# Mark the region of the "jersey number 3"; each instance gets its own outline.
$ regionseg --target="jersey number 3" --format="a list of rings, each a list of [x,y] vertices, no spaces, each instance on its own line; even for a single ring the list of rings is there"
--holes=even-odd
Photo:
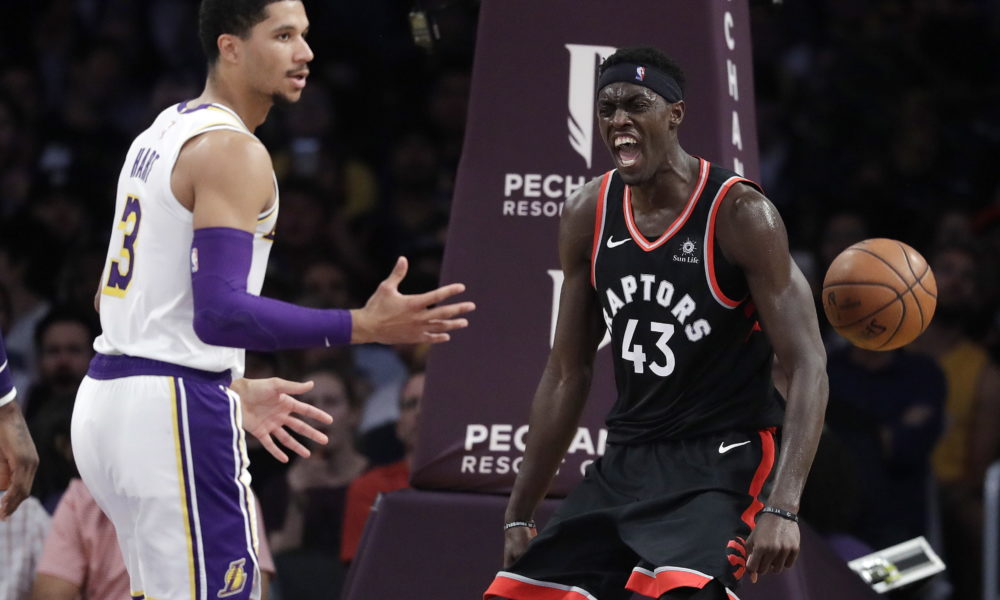
[[[118,227],[124,234],[121,248],[117,258],[112,258],[108,270],[108,279],[102,290],[104,294],[120,297],[124,297],[127,291],[132,278],[135,259],[135,244],[139,232],[141,220],[141,209],[138,197],[129,194],[126,199],[125,207]]]
[[[661,334],[655,345],[662,355],[662,364],[651,361],[648,365],[651,372],[660,377],[668,377],[675,369],[675,358],[673,352],[667,345],[674,332],[674,325],[655,322],[650,322],[650,328],[652,332]],[[642,346],[637,343],[633,345],[633,340],[638,322],[636,319],[629,319],[626,326],[621,349],[623,359],[633,363],[634,372],[638,374],[644,373],[646,364],[646,356]]]

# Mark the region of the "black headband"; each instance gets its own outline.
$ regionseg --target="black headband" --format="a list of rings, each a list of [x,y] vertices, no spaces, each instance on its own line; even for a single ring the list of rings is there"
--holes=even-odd
[[[632,63],[619,63],[605,69],[600,75],[598,83],[598,91],[608,85],[619,82],[631,83],[645,87],[657,93],[669,103],[677,102],[683,99],[681,88],[677,81],[669,74],[655,67],[640,65]]]

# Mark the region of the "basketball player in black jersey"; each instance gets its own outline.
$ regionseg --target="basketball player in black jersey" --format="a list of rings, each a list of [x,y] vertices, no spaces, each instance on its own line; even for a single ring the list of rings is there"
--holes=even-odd
[[[533,402],[526,452],[506,510],[504,567],[485,594],[485,598],[584,600],[629,598],[632,591],[653,598],[713,600],[733,599],[740,579],[789,568],[797,557],[800,542],[796,511],[821,431],[827,396],[825,356],[809,286],[790,256],[782,217],[754,183],[682,150],[677,137],[685,112],[682,71],[657,49],[639,48],[618,50],[601,65],[597,101],[600,132],[617,168],[588,184],[566,204],[559,233],[560,260],[565,273],[555,342]],[[572,440],[588,392],[596,349],[607,328],[611,332],[618,397],[607,419],[608,448],[537,538],[532,518]],[[776,356],[787,382],[785,407],[771,383],[772,356]],[[780,427],[781,452],[775,442]]]

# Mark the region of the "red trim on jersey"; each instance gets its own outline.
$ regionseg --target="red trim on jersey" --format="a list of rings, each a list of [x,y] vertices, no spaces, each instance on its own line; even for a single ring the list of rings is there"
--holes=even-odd
[[[601,235],[603,231],[606,200],[607,191],[613,171],[609,171],[604,176],[601,183],[598,202],[595,213],[594,235],[593,240],[591,262],[591,281],[592,285],[596,290],[596,262],[601,240]]]
[[[700,589],[713,579],[709,576],[689,570],[674,569],[667,567],[662,570],[658,569],[654,574],[646,570],[634,569],[625,587],[629,590],[653,598],[658,598],[669,591],[683,587]],[[727,589],[727,595],[730,600],[739,600],[735,595]]]
[[[660,237],[654,242],[649,242],[645,236],[640,232],[634,221],[632,208],[630,187],[626,186],[623,196],[623,208],[628,229],[633,239],[644,251],[649,252],[661,246],[682,228],[692,213],[704,188],[708,175],[710,162],[699,158],[699,172],[698,181],[682,212],[676,217],[674,221]]]
[[[751,503],[741,516],[742,520],[753,530],[755,526],[756,516],[764,506],[758,497],[772,469],[775,460],[774,427],[757,431],[761,439],[762,456],[751,483],[748,493],[753,499]]]
[[[582,589],[556,584],[548,584],[544,582],[532,582],[514,578],[499,572],[489,587],[484,593],[483,600],[490,600],[496,598],[505,598],[513,600],[596,600],[594,596]]]
[[[733,177],[724,184],[717,193],[713,201],[708,218],[706,233],[705,237],[706,273],[712,293],[716,300],[724,306],[731,309],[736,307],[743,301],[730,299],[722,290],[718,283],[715,273],[714,254],[715,223],[718,212],[730,188],[737,183],[750,181],[744,178]]]

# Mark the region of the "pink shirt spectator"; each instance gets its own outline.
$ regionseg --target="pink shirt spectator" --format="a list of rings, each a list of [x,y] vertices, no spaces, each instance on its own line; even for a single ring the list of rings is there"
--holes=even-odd
[[[72,479],[54,514],[49,535],[46,539],[37,572],[64,580],[79,586],[84,600],[93,600],[130,597],[129,577],[119,548],[114,527],[95,502],[82,480]],[[261,569],[273,576],[276,569],[264,534],[260,533],[259,562]],[[258,523],[263,523],[258,504]]]

